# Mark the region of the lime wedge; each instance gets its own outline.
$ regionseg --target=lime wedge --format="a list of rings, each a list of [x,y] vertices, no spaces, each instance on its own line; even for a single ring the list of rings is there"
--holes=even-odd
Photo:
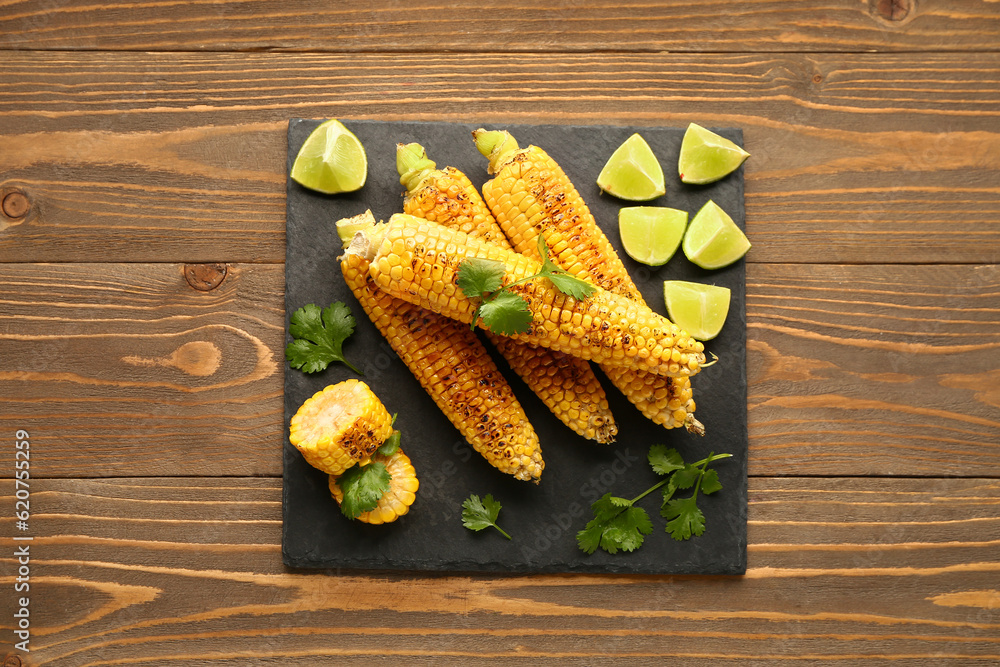
[[[683,281],[664,281],[664,296],[669,319],[695,339],[705,341],[715,338],[721,330],[727,318],[731,295],[730,289],[724,287]]]
[[[638,206],[621,208],[618,217],[620,237],[625,251],[632,258],[641,263],[652,266],[660,266],[670,260],[679,246],[687,225],[688,215],[686,211],[663,207]]]
[[[751,245],[744,233],[724,210],[710,200],[697,212],[688,227],[682,242],[682,248],[685,255],[691,262],[705,269],[718,269],[733,263],[745,255]]]
[[[304,187],[327,194],[333,194],[358,190],[364,185],[367,175],[367,158],[364,148],[358,138],[336,119],[326,121],[317,127],[307,138],[298,153],[291,170],[291,178]]]
[[[637,133],[632,135],[612,154],[597,178],[597,185],[605,192],[622,199],[634,201],[648,201],[666,193],[663,171],[657,159],[644,139]]]
[[[678,168],[680,178],[683,182],[693,184],[704,184],[713,182],[722,178],[735,170],[749,157],[749,153],[734,143],[696,124],[690,123],[683,137],[679,155]]]

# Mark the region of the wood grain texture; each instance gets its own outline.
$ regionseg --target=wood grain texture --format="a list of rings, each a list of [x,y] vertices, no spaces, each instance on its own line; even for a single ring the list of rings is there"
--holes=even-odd
[[[1000,190],[995,175],[1000,166],[1000,54],[784,55],[654,54],[468,56],[459,54],[54,54],[13,52],[0,75],[0,194],[22,190],[33,204],[24,219],[0,219],[0,261],[281,262],[284,256],[284,203],[287,119],[294,116],[391,119],[685,126],[689,122],[742,128],[751,157],[746,165],[747,219],[754,262],[995,263],[1000,259]]]
[[[709,659],[713,664],[982,665],[1000,660],[1000,590],[1000,487],[996,480],[751,479],[749,509],[749,567],[746,577],[566,576],[482,576],[285,570],[280,557],[280,480],[268,479],[180,479],[42,480],[34,482],[31,554],[31,612],[34,632],[28,664],[52,667],[126,664],[311,665],[327,659],[346,664],[369,664],[387,659],[418,665],[465,664],[648,665]],[[6,504],[12,502],[13,482],[0,481]]]
[[[4,303],[0,333],[3,363],[0,369],[1,420],[12,430],[27,428],[38,441],[33,449],[35,475],[201,474],[222,476],[278,473],[281,466],[282,374],[284,362],[283,268],[279,265],[230,265],[223,283],[209,293],[193,289],[184,276],[184,266],[160,264],[9,265],[3,274],[0,300]]]
[[[284,317],[280,304],[284,278],[282,265],[232,265],[218,289],[201,293],[186,283],[183,266],[159,264],[0,265],[0,340],[5,365],[0,372],[0,428],[31,431],[36,474],[47,477],[142,475],[280,475]],[[1000,468],[1000,266],[821,266],[753,264],[748,266],[748,360],[751,475],[847,475],[996,476]],[[709,387],[714,378],[711,366],[694,379],[695,391]],[[707,427],[724,416],[698,412]]]
[[[79,0],[11,0],[0,5],[0,47],[11,49],[226,51],[290,50],[295,51],[411,51],[415,49],[487,52],[549,51],[794,51],[994,50],[1000,37],[1000,9],[990,0],[940,0],[936,2],[864,0],[828,0],[812,3],[789,3],[776,0],[749,0],[739,3],[676,0],[533,4],[522,2],[469,2],[443,5],[422,1],[402,5],[384,0],[357,5],[306,0],[255,0],[179,3],[141,0],[124,5],[89,3]]]

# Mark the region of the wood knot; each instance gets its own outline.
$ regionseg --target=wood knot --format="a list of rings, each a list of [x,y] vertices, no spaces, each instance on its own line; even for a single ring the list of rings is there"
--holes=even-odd
[[[27,215],[30,209],[31,203],[27,196],[22,191],[14,190],[3,196],[2,203],[2,210],[4,215],[13,220],[19,220]],[[3,667],[7,667],[5,662]]]
[[[913,0],[874,0],[874,9],[878,16],[886,21],[893,22],[900,22],[907,18],[911,13],[913,6]]]
[[[226,263],[209,263],[207,264],[185,264],[184,271],[185,279],[192,288],[199,291],[210,291],[218,287],[226,278],[228,269]]]
[[[23,667],[24,664],[22,660],[18,655],[9,654],[4,657],[4,659],[2,663],[2,667]]]

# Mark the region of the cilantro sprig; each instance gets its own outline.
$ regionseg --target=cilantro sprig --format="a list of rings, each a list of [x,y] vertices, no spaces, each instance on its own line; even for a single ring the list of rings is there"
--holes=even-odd
[[[481,500],[477,494],[472,494],[462,504],[462,514],[463,526],[471,530],[478,531],[493,527],[509,540],[513,538],[496,523],[502,505],[489,493]]]
[[[663,500],[660,514],[668,520],[665,530],[678,542],[704,533],[706,519],[697,505],[698,493],[711,494],[722,488],[716,470],[707,468],[709,464],[728,457],[732,454],[711,454],[706,458],[687,465],[677,450],[663,445],[652,445],[647,458],[654,472],[666,477],[631,500],[607,493],[591,505],[593,517],[577,535],[578,547],[588,555],[600,548],[613,555],[619,551],[633,551],[642,545],[646,535],[652,533],[653,525],[646,510],[635,505],[640,500],[658,489],[663,489]],[[678,491],[694,488],[691,497],[678,499],[674,497]]]
[[[356,463],[338,477],[337,484],[343,493],[343,499],[340,506],[341,511],[348,519],[354,519],[361,514],[375,509],[383,495],[389,491],[392,477],[386,465],[380,461],[372,461],[363,465]],[[399,449],[401,438],[399,430],[394,430],[382,445],[375,452],[388,458]]]
[[[479,300],[472,321],[473,329],[480,318],[486,327],[495,333],[507,335],[529,331],[532,316],[527,301],[511,289],[516,286],[540,278],[547,278],[559,292],[579,300],[589,297],[597,288],[589,283],[572,275],[549,260],[549,249],[542,235],[538,235],[537,243],[542,262],[542,266],[538,273],[504,285],[503,281],[505,272],[503,264],[499,261],[480,258],[468,258],[459,265],[457,284],[467,298]]]
[[[314,373],[326,369],[330,363],[338,360],[360,375],[364,374],[345,359],[342,349],[343,343],[354,331],[356,321],[345,303],[338,301],[323,309],[314,304],[308,304],[298,309],[290,316],[289,333],[294,340],[286,346],[285,355],[291,366],[307,373]]]

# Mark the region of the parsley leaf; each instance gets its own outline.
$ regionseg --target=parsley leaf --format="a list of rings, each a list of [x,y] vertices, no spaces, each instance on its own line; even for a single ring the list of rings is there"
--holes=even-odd
[[[494,500],[491,494],[487,494],[484,498],[480,499],[478,495],[472,494],[462,504],[463,509],[462,514],[463,526],[474,531],[479,531],[492,526],[510,541],[511,536],[498,526],[496,522],[501,506],[499,502]]]
[[[375,509],[380,499],[390,489],[391,475],[383,462],[374,461],[364,465],[355,464],[336,479],[343,493],[343,499],[341,505],[341,512],[351,520],[363,513]]]
[[[660,514],[667,519],[666,530],[675,540],[686,540],[693,536],[700,536],[705,531],[705,518],[703,512],[697,507],[697,499],[700,491],[706,494],[714,493],[722,488],[716,471],[707,469],[708,463],[731,456],[731,454],[711,455],[707,458],[692,464],[686,465],[673,473],[663,494],[663,501]],[[679,489],[686,489],[694,487],[691,497],[674,500],[673,495]]]
[[[345,303],[338,301],[323,309],[314,304],[308,304],[295,311],[290,317],[289,334],[295,339],[285,347],[285,355],[291,366],[307,373],[314,373],[326,369],[331,362],[340,361],[359,374],[364,374],[345,359],[342,349],[343,342],[353,333],[356,322]]]
[[[633,506],[636,499],[629,500],[607,493],[590,506],[595,516],[577,536],[578,545],[586,554],[593,554],[599,547],[611,554],[616,554],[618,550],[633,551],[643,544],[644,536],[652,532],[653,526],[647,513],[643,508]]]

